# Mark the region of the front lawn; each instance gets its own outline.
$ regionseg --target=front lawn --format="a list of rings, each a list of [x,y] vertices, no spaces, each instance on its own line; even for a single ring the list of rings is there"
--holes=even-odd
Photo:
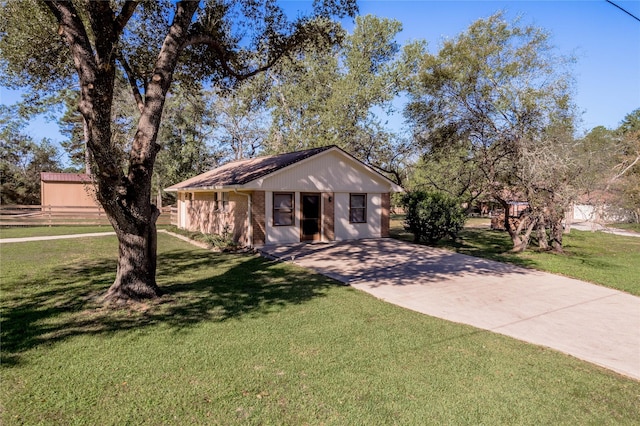
[[[108,232],[113,232],[113,227],[110,225],[106,225],[84,226],[80,225],[78,226],[50,226],[14,227],[0,228],[0,239],[15,238],[64,235]]]
[[[466,225],[456,241],[444,240],[437,246],[461,253],[519,265],[575,278],[623,291],[640,296],[640,238],[619,236],[601,232],[592,232],[573,230],[563,237],[564,254],[537,251],[533,245],[524,253],[511,253],[512,244],[506,231],[495,231],[479,225],[476,219],[470,226]],[[402,226],[403,216],[395,216],[391,223],[391,236],[408,241],[413,241],[413,235],[405,231]]]
[[[640,223],[614,223],[610,224],[607,224],[607,227],[626,230],[640,233]]]
[[[94,302],[114,278],[117,247],[115,236],[1,245],[1,300],[2,363],[0,370],[0,421],[3,425],[32,424],[225,424],[639,424],[640,383],[556,352],[502,336],[405,310],[292,265],[271,262],[253,255],[218,254],[202,250],[164,234],[159,235],[158,283],[167,293],[160,301],[120,310],[106,310]]]

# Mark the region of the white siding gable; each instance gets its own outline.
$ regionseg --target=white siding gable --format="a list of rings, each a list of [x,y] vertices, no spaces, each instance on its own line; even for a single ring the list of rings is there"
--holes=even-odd
[[[367,200],[366,223],[350,223],[349,218],[349,201],[350,193],[335,193],[335,237],[337,241],[367,238],[379,238],[381,235],[381,198],[380,194],[367,194]]]
[[[269,191],[294,190],[316,192],[356,192],[369,193],[373,192],[380,193],[393,192],[390,183],[376,173],[370,170],[362,164],[337,150],[330,150],[314,156],[246,185],[245,188],[254,188]]]

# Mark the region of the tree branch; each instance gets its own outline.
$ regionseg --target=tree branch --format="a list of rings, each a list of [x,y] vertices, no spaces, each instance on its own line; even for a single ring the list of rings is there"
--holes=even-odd
[[[91,28],[96,37],[94,37],[96,61],[99,67],[104,68],[109,67],[113,60],[114,48],[118,38],[118,33],[114,32],[115,28],[115,22],[110,2],[102,1],[88,1],[86,4],[86,9],[88,12],[88,17]]]
[[[70,49],[78,75],[83,95],[79,104],[79,109],[86,119],[93,119],[93,111],[92,106],[88,100],[96,80],[97,65],[88,35],[78,12],[75,8],[72,2],[46,1],[45,3],[57,20],[59,25],[59,35],[63,37]]]
[[[127,61],[122,54],[119,53],[117,56],[117,60],[119,61],[122,66],[124,70],[131,88],[135,101],[140,113],[142,113],[144,109],[144,102],[135,78],[133,74],[133,71]]]
[[[132,16],[139,3],[136,1],[126,1],[123,5],[120,13],[117,17],[114,23],[114,32],[117,36],[121,33],[128,22]]]
[[[206,45],[215,52],[225,73],[239,80],[243,80],[268,70],[284,56],[288,52],[298,44],[291,39],[282,46],[278,52],[263,65],[251,71],[245,72],[240,72],[232,68],[229,62],[229,52],[212,36],[205,34],[193,34],[185,41],[182,47],[185,48],[190,45]]]
[[[135,135],[130,154],[129,165],[129,178],[131,182],[136,181],[136,174],[144,175],[149,167],[152,167],[156,154],[160,148],[156,140],[166,96],[171,84],[178,59],[187,37],[192,18],[199,5],[198,1],[181,1],[176,4],[174,19],[164,40],[156,61],[151,78],[145,90],[144,111],[138,124],[138,131]]]

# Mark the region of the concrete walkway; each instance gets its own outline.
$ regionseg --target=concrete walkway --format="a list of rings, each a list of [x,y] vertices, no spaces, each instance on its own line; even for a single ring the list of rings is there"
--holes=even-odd
[[[102,232],[100,233],[94,233],[74,234],[64,235],[42,236],[27,237],[11,238],[0,239],[0,244],[25,242],[36,241],[56,240],[63,239],[83,238],[88,237],[95,237],[104,236],[115,235],[115,232]]]
[[[381,239],[321,244],[293,244],[288,246],[264,247],[263,254],[309,268],[397,305],[433,316],[510,336],[520,340],[552,348],[635,379],[640,380],[640,298],[619,291],[573,279],[488,260],[458,254],[444,250],[410,244],[391,239]]]
[[[598,223],[594,222],[586,221],[580,222],[575,222],[571,224],[571,228],[583,231],[597,232],[596,231],[622,236],[635,237],[640,237],[640,233],[616,228],[612,228],[606,227]]]

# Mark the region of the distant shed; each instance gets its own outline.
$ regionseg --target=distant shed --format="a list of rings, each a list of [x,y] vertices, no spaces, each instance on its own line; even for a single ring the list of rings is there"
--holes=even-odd
[[[41,172],[41,205],[44,207],[100,207],[95,196],[95,189],[91,175],[79,173],[63,173]]]

